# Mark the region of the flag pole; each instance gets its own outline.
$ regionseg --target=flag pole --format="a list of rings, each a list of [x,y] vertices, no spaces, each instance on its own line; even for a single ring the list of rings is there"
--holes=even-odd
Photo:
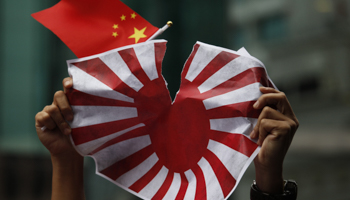
[[[154,34],[149,38],[148,39],[147,41],[149,41],[159,36],[160,35],[167,29],[173,25],[173,22],[172,21],[168,21],[166,25],[165,25]]]

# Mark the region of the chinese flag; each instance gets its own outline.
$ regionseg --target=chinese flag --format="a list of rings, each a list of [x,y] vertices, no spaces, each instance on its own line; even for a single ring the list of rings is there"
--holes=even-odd
[[[146,41],[150,37],[158,31],[158,28],[153,26],[147,21],[119,0],[62,0],[52,7],[36,13],[32,14],[34,18],[57,35],[75,54],[78,57],[83,57],[107,51],[119,47]]]

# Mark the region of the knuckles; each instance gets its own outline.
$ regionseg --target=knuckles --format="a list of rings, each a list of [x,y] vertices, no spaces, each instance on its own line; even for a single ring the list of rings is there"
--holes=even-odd
[[[65,96],[65,93],[61,90],[56,92],[55,91],[54,98],[55,99],[57,99],[63,97],[61,96]]]
[[[299,126],[299,123],[297,119],[293,120],[291,120],[290,124],[291,130],[293,134],[295,133]]]
[[[59,105],[59,109],[64,115],[68,115],[72,113],[72,110],[70,106],[69,107],[69,102],[67,102],[66,94],[62,91],[57,91],[54,96],[54,99],[55,105],[56,103],[58,107]]]
[[[47,114],[46,115],[44,111],[40,111],[42,112],[38,112],[35,116],[35,121],[38,122],[42,122],[46,121],[49,116]]]
[[[60,112],[60,109],[55,105],[47,105],[49,106],[45,106],[44,111],[45,111],[50,115],[54,115],[52,114],[56,113]]]
[[[262,110],[261,114],[262,113],[264,116],[267,116],[273,113],[274,112],[276,112],[276,110],[268,106],[265,106]]]

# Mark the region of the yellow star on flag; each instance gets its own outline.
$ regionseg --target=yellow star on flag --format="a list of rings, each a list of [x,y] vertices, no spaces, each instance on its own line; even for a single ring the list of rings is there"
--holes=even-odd
[[[145,27],[141,30],[138,30],[135,26],[134,29],[134,34],[128,37],[131,38],[135,38],[135,44],[138,43],[138,42],[140,38],[144,38],[147,37],[144,33],[147,27]]]
[[[137,15],[134,13],[132,13],[131,16],[132,20],[133,18],[134,20]]]
[[[118,36],[117,32],[113,32],[112,35],[113,37],[117,37]]]
[[[122,21],[126,20],[126,17],[127,16],[123,15],[119,18],[121,18],[121,22]]]
[[[115,29],[119,28],[118,27],[118,24],[114,24],[113,27]]]

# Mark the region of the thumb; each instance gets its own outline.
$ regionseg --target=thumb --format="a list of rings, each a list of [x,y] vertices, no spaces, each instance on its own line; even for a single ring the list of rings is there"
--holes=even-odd
[[[64,89],[64,93],[66,93],[68,89],[72,88],[73,86],[73,81],[71,77],[66,77],[68,78],[64,78],[62,82],[63,87]]]

